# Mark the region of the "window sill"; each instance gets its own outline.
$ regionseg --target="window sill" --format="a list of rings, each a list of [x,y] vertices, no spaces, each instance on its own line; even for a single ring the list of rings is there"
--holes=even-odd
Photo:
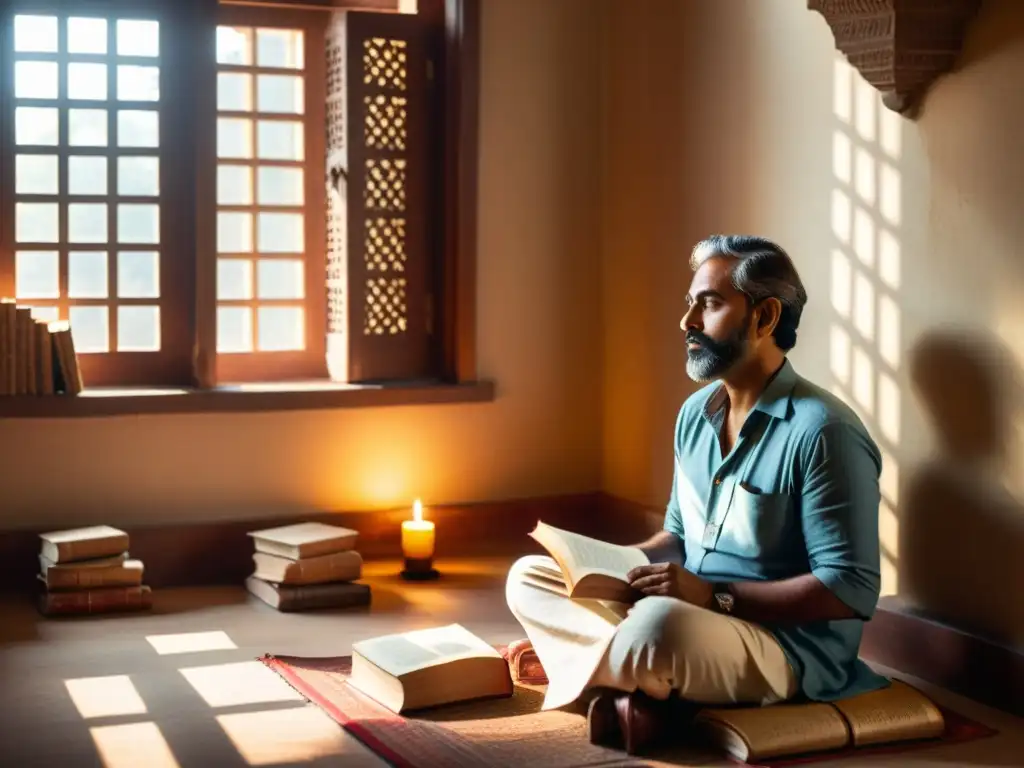
[[[372,385],[349,385],[316,381],[302,382],[227,385],[208,390],[181,388],[88,388],[78,396],[0,396],[0,419],[105,417],[121,415],[260,412],[488,402],[495,399],[495,384],[489,381],[456,384],[430,382]]]

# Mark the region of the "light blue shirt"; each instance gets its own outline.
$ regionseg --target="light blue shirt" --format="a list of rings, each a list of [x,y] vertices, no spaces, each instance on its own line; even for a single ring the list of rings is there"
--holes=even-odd
[[[880,591],[880,554],[878,528],[880,452],[859,418],[844,402],[798,375],[787,360],[765,389],[746,421],[731,452],[723,460],[718,435],[724,424],[726,392],[719,382],[708,385],[686,399],[676,423],[674,484],[663,527],[680,537],[686,569],[712,581],[780,580],[811,572],[856,613],[857,618],[800,625],[767,626],[781,644],[807,698],[814,700],[833,700],[886,686],[887,681],[858,659],[863,623],[873,615]]]

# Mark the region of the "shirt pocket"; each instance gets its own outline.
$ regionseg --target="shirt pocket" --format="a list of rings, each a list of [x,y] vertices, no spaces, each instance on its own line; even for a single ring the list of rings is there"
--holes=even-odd
[[[792,497],[785,493],[758,493],[737,484],[719,537],[717,549],[722,552],[744,557],[756,557],[771,553],[780,547],[790,515]]]

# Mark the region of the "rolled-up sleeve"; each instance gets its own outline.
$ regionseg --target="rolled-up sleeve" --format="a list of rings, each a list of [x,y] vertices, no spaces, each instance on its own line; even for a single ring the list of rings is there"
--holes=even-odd
[[[866,433],[849,424],[840,422],[823,425],[811,441],[801,499],[802,526],[812,573],[861,618],[868,619],[874,614],[880,592],[880,552],[878,528],[880,456],[877,448]]]

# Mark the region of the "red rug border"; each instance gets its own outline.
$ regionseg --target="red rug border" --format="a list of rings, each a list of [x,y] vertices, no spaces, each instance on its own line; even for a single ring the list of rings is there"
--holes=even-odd
[[[999,735],[999,730],[942,705],[936,703],[943,715],[960,721],[976,729],[974,733],[964,736],[862,748],[848,747],[838,750],[750,763],[723,754],[724,758],[743,768],[788,768],[792,766],[806,765],[855,756],[874,757],[889,754],[895,754],[977,741]],[[378,757],[397,768],[421,768],[400,755],[362,726],[363,722],[378,722],[405,723],[405,718],[398,715],[356,720],[348,716],[325,698],[314,691],[308,692],[299,675],[292,671],[291,665],[272,654],[266,654],[257,658],[282,678],[306,700],[319,706],[341,727],[360,741]],[[343,655],[333,658],[347,658]]]
[[[306,699],[320,707],[341,727],[360,741],[378,757],[390,763],[395,768],[418,768],[377,738],[369,731],[361,726],[359,721],[353,720],[322,696],[314,692],[306,692],[304,685],[301,689],[301,678],[291,670],[289,665],[270,654],[266,654],[258,659],[285,680],[290,686]],[[405,722],[403,718],[397,716],[387,721]]]

